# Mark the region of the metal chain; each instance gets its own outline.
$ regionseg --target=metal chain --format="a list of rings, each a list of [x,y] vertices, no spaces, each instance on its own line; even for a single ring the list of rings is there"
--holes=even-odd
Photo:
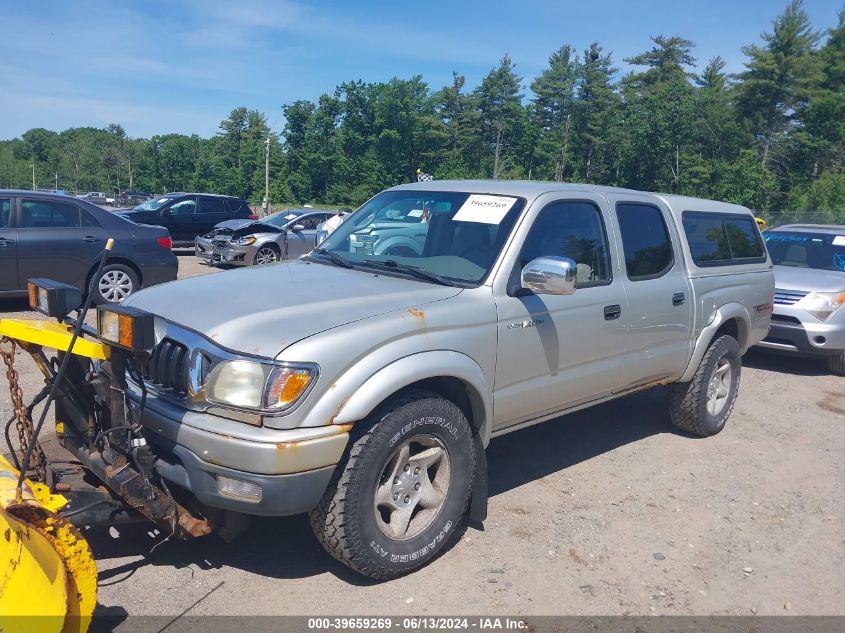
[[[12,405],[16,422],[21,453],[25,455],[29,446],[34,443],[32,454],[32,463],[39,480],[43,482],[46,478],[46,456],[34,436],[33,422],[27,412],[23,397],[23,392],[20,386],[18,373],[14,367],[16,346],[15,341],[4,336],[0,341],[0,345],[8,342],[12,346],[8,351],[0,347],[0,353],[6,366],[6,375],[9,385]]]

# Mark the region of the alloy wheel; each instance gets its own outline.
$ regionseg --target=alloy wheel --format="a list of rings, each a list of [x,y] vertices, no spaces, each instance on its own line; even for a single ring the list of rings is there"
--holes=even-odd
[[[381,531],[391,539],[400,540],[410,539],[419,534],[433,522],[447,497],[451,475],[450,459],[445,445],[433,435],[418,435],[407,440],[395,449],[385,464],[376,486],[374,504],[376,522]]]

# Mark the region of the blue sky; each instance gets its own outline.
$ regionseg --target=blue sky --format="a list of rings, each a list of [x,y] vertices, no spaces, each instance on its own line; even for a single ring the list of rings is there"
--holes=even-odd
[[[567,42],[579,50],[598,40],[624,70],[623,58],[650,48],[649,35],[680,35],[694,41],[699,67],[719,53],[733,73],[743,69],[742,46],[757,41],[788,0],[652,0],[545,1],[524,0],[469,2],[380,2],[371,0],[312,2],[305,0],[146,0],[134,2],[113,0],[1,0],[0,14],[3,36],[0,40],[0,138],[13,138],[33,126],[59,130],[70,126],[120,123],[132,137],[172,132],[212,135],[231,108],[243,105],[263,111],[276,132],[284,125],[280,105],[302,98],[311,99],[349,79],[377,81],[420,74],[435,89],[450,82],[453,68],[467,76],[467,87],[473,87],[506,52],[510,53],[526,85],[542,70],[550,53]],[[833,26],[844,0],[805,0],[805,6],[817,30]]]

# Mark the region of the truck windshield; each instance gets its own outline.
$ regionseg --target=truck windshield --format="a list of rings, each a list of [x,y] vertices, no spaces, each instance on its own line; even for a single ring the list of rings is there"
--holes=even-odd
[[[823,270],[845,272],[845,235],[793,231],[767,231],[762,234],[774,265],[809,268]]]
[[[401,273],[403,268],[411,267],[461,285],[477,285],[485,279],[501,250],[525,203],[524,199],[511,196],[473,194],[462,192],[425,192],[401,190],[383,192],[366,203],[346,220],[320,245],[322,249],[335,253],[352,265]],[[410,275],[424,280],[423,275]]]

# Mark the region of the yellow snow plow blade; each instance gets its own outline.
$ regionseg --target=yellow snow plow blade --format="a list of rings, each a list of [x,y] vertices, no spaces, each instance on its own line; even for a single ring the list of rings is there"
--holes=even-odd
[[[51,494],[43,484],[24,481],[22,500],[17,503],[15,491],[18,471],[0,455],[0,630],[4,633],[30,632],[37,633],[83,633],[87,630],[96,602],[97,577],[96,566],[88,544],[77,529],[55,513],[68,503],[64,496]]]
[[[72,335],[72,330],[71,326],[50,321],[19,319],[0,319],[0,340],[4,337],[18,341],[61,351],[68,351]],[[98,342],[80,338],[74,343],[72,353],[94,359],[106,360],[109,356],[108,347]]]

